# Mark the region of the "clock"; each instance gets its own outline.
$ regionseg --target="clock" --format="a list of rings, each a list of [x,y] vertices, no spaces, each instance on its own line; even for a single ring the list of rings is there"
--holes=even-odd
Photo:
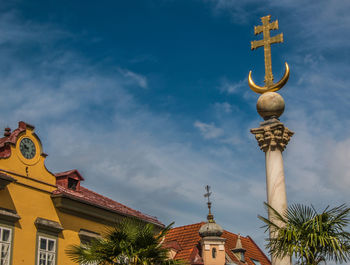
[[[34,158],[34,157],[36,153],[36,148],[34,143],[31,139],[27,138],[23,138],[20,142],[20,145],[19,145],[21,153],[26,159],[30,159]]]

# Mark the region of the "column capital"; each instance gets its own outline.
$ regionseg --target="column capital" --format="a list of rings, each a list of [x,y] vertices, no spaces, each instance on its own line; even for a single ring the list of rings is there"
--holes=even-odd
[[[255,128],[250,130],[252,134],[254,134],[256,139],[258,142],[260,149],[267,153],[269,149],[273,151],[278,148],[282,152],[283,152],[291,138],[294,133],[284,126],[284,124],[276,119],[271,122],[266,121],[261,123],[260,128]]]

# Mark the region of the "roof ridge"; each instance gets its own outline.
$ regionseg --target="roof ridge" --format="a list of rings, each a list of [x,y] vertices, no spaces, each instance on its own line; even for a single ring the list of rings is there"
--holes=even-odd
[[[62,186],[58,186],[56,190],[52,194],[68,194],[77,198],[81,200],[89,202],[95,204],[96,206],[100,206],[114,211],[136,217],[146,221],[147,219],[152,222],[156,224],[163,225],[158,219],[157,217],[148,215],[144,213],[134,209],[126,206],[112,199],[86,188],[81,186],[79,191],[74,191],[66,188]],[[96,197],[94,200],[89,194]],[[105,201],[105,204],[102,202]]]
[[[84,178],[81,174],[78,169],[72,169],[70,170],[69,170],[61,172],[54,173],[55,178],[56,177],[59,177],[66,176],[73,173],[77,173],[75,174],[81,179],[79,180],[84,180]]]
[[[80,186],[80,190],[85,190],[98,196],[108,200],[116,204],[122,208],[129,210],[129,211],[135,213],[133,214],[138,214],[143,216],[147,218],[149,218],[156,222],[161,224],[161,223],[156,216],[153,216],[140,211],[127,206],[110,198],[103,195],[87,188],[83,186]]]
[[[171,230],[176,229],[178,229],[186,227],[193,226],[201,224],[205,224],[205,222],[203,221],[201,222],[200,222],[192,224],[180,226],[172,228]]]
[[[130,210],[138,212],[143,214],[143,213],[139,211],[129,207],[125,205],[110,198],[94,191],[87,188],[83,186],[80,186],[80,190],[81,189],[85,190],[84,189],[88,191],[104,198],[112,201]]]

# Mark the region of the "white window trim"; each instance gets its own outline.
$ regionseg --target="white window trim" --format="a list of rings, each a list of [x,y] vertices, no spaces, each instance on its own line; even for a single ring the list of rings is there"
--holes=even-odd
[[[3,265],[10,265],[11,263],[11,259],[12,241],[12,229],[8,227],[6,227],[0,226],[0,259],[2,258],[1,255],[1,249],[3,244],[8,245],[7,261],[8,262]],[[2,235],[4,230],[8,230],[10,233],[9,237],[9,241],[8,242],[2,241]]]
[[[49,254],[53,254],[54,256],[52,265],[56,265],[57,251],[57,239],[50,237],[48,237],[40,235],[38,236],[37,251],[37,260],[36,264],[39,265],[40,263],[40,252],[44,252],[46,255]],[[46,239],[47,241],[49,240],[54,241],[54,244],[53,251],[43,250],[40,247],[41,238],[42,239]],[[47,258],[45,262],[46,264],[44,265],[47,265],[48,261],[48,259]]]

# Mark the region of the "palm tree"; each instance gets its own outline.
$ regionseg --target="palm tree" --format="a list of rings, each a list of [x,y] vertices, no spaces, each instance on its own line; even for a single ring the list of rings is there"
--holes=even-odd
[[[267,240],[267,245],[270,255],[280,258],[287,256],[293,256],[297,259],[297,264],[306,265],[316,265],[328,261],[334,261],[338,263],[346,262],[350,260],[350,233],[345,230],[350,220],[350,208],[344,204],[330,209],[329,206],[321,212],[317,212],[313,206],[310,207],[299,204],[290,205],[284,214],[279,213],[269,205],[265,203],[266,208],[270,214],[270,220],[261,216],[257,216],[265,223],[264,227],[271,232],[274,236]]]
[[[136,219],[125,218],[122,222],[116,224],[112,229],[108,229],[106,235],[102,238],[93,240],[89,243],[84,245],[72,245],[65,251],[72,260],[81,264],[117,265],[163,265],[182,264],[178,261],[170,260],[168,258],[168,250],[161,245],[161,241],[170,228],[172,224],[161,230],[157,235],[153,224],[146,224]]]

